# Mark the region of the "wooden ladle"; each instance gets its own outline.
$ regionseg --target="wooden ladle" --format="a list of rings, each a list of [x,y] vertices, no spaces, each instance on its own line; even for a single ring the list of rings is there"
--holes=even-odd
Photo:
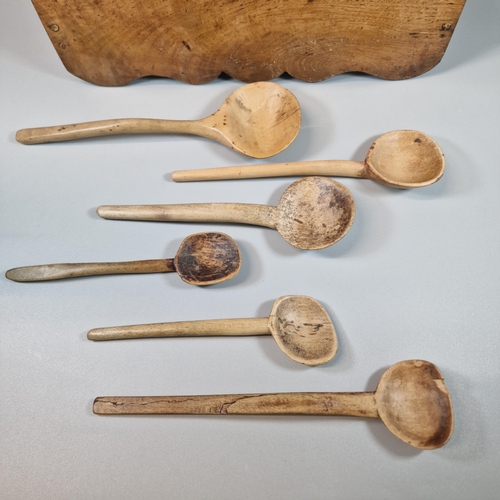
[[[143,133],[182,133],[202,136],[216,141],[240,153],[256,158],[266,158],[279,153],[292,143],[299,131],[301,123],[301,113],[299,103],[292,93],[278,84],[271,82],[257,82],[240,87],[229,96],[218,111],[206,118],[194,121],[147,119],[124,119],[106,120],[69,125],[35,128],[19,130],[16,135],[17,141],[26,144],[33,144],[62,141],[108,135]]]
[[[179,171],[172,172],[172,179],[177,182],[208,180],[243,179],[248,178],[291,176],[314,175],[337,176],[367,178],[392,187],[401,188],[412,188],[423,187],[433,183],[440,179],[444,172],[445,164],[444,155],[436,142],[428,136],[418,131],[406,130],[399,130],[386,133],[377,139],[370,148],[364,162],[333,160],[254,165]]]
[[[195,396],[131,397],[100,397],[94,400],[93,410],[95,414],[199,414],[224,415],[228,414],[259,415],[335,415],[380,418],[391,432],[398,438],[416,448],[427,450],[439,448],[447,443],[453,433],[454,421],[451,397],[444,383],[443,377],[437,367],[430,362],[419,360],[410,360],[397,363],[389,368],[382,376],[375,392],[353,393],[296,393]]]
[[[177,272],[183,281],[189,284],[198,285],[210,285],[226,281],[234,277],[238,272],[241,266],[241,255],[237,244],[231,237],[223,233],[211,232],[193,234],[184,239],[173,259],[166,259],[105,263],[78,263],[41,265],[15,268],[6,272],[6,277],[11,280],[19,282],[29,282],[53,280],[95,275],[167,272]]]
[[[326,311],[316,300],[305,296],[285,296],[276,300],[268,318],[228,319],[176,322],[92,329],[88,333],[87,338],[94,341],[162,337],[197,336],[231,336],[272,335],[282,351],[295,361],[311,366],[315,366],[329,362],[337,352],[338,344],[335,329]]]
[[[100,206],[97,210],[98,215],[107,219],[166,221],[201,221],[238,223],[258,225],[276,229],[288,243],[298,248],[311,250],[325,248],[337,242],[347,233],[353,222],[355,214],[355,203],[350,191],[340,183],[323,177],[307,177],[293,183],[284,192],[277,207],[264,205],[221,203],[166,205],[111,206]]]

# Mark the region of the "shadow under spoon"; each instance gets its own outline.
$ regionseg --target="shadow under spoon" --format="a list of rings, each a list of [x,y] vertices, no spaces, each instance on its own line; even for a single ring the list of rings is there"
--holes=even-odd
[[[434,364],[421,360],[408,360],[394,364],[382,376],[375,392],[345,393],[311,392],[267,394],[236,394],[232,395],[117,397],[99,397],[94,400],[93,410],[95,414],[181,414],[216,415],[314,415],[334,416],[336,415],[375,418],[380,418],[392,434],[417,449],[430,450],[441,447],[447,443],[453,433],[454,423],[453,409],[450,395],[439,370]]]
[[[18,131],[16,135],[17,141],[24,144],[34,144],[72,140],[76,139],[120,134],[155,133],[182,133],[201,136],[218,142],[242,154],[256,158],[266,158],[279,153],[291,144],[299,132],[301,121],[300,105],[292,93],[280,85],[272,82],[258,82],[243,86],[234,91],[214,114],[201,120],[178,120],[138,119],[134,118],[107,120],[68,125],[23,129]]]
[[[349,230],[353,222],[355,214],[355,204],[351,193],[344,185],[324,177],[306,177],[291,184],[284,192],[277,207],[264,205],[225,203],[184,204],[176,205],[101,206],[96,210],[99,216],[108,219],[156,221],[224,222],[257,225],[276,229],[289,244],[301,249],[313,250],[326,248],[340,240]]]
[[[210,232],[193,234],[184,239],[173,259],[165,259],[104,263],[76,263],[40,265],[15,268],[6,272],[6,277],[11,280],[19,282],[29,282],[44,281],[95,275],[116,274],[124,274],[177,272],[183,281],[189,284],[198,285],[210,285],[226,281],[234,277],[241,268],[241,256],[237,243],[225,233]]]
[[[289,176],[316,175],[367,178],[388,186],[398,188],[415,188],[427,186],[437,181],[442,177],[445,167],[444,155],[436,142],[430,137],[421,132],[409,130],[398,130],[384,134],[373,143],[363,162],[337,160],[311,161],[227,167],[205,169],[176,171],[172,172],[172,179],[177,182],[238,179]]]
[[[176,322],[92,329],[87,334],[88,339],[97,341],[148,338],[198,336],[231,336],[272,335],[282,351],[295,361],[311,366],[328,363],[336,354],[338,347],[336,332],[328,314],[322,306],[314,299],[304,296],[284,296],[276,300],[268,318],[226,319]]]

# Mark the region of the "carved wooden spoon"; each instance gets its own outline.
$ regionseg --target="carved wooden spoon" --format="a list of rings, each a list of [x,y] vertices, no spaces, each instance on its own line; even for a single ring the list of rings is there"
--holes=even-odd
[[[240,153],[256,158],[266,158],[279,153],[292,143],[299,131],[301,122],[301,113],[298,101],[290,91],[273,82],[257,82],[239,88],[228,97],[219,110],[209,117],[200,120],[192,121],[145,119],[120,119],[99,121],[68,125],[37,128],[19,130],[16,135],[17,141],[26,144],[35,144],[109,135],[140,133],[183,133],[201,136],[214,140]]]
[[[322,177],[307,177],[293,183],[284,192],[277,207],[264,205],[216,203],[169,205],[101,206],[97,210],[97,215],[107,219],[144,220],[161,221],[199,221],[240,223],[264,226],[277,230],[288,243],[298,248],[311,250],[325,248],[337,242],[347,233],[353,222],[355,214],[354,200],[349,190],[338,182]]]
[[[234,277],[238,272],[241,266],[241,257],[239,249],[235,241],[229,236],[223,233],[212,232],[193,234],[184,239],[173,259],[164,259],[124,262],[102,263],[78,263],[41,265],[15,268],[6,272],[6,277],[11,280],[19,282],[26,282],[43,281],[94,275],[166,272],[177,272],[183,281],[189,284],[198,285],[210,285],[226,281]]]
[[[243,179],[248,178],[291,176],[314,175],[337,176],[367,178],[392,187],[401,188],[410,188],[423,187],[433,183],[440,179],[444,172],[445,164],[444,155],[436,142],[428,136],[418,131],[404,130],[399,130],[386,133],[377,139],[370,148],[364,162],[335,160],[315,161],[255,165],[179,171],[172,172],[172,179],[177,182],[208,180]]]
[[[335,329],[326,311],[316,300],[305,296],[285,296],[276,300],[268,318],[228,319],[176,322],[92,329],[87,334],[88,339],[97,341],[106,340],[115,340],[136,338],[194,336],[229,336],[272,335],[282,351],[295,361],[311,366],[315,366],[329,362],[337,352],[338,344]]]
[[[451,398],[440,372],[436,366],[429,362],[420,360],[410,360],[396,363],[383,374],[375,392],[353,393],[296,393],[195,396],[133,397],[99,397],[94,401],[93,410],[95,414],[216,414],[271,415],[277,414],[304,415],[335,415],[380,418],[391,432],[398,438],[416,448],[427,450],[439,448],[447,443],[453,433],[454,419]]]

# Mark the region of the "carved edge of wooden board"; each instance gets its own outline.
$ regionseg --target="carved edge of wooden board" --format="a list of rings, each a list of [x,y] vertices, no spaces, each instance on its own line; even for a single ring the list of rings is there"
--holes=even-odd
[[[91,83],[104,86],[120,86],[145,76],[166,77],[192,84],[203,84],[224,74],[246,83],[270,80],[287,73],[294,78],[309,82],[318,82],[346,72],[359,72],[390,80],[400,80],[418,76],[434,68],[442,59],[450,41],[466,0],[447,1],[443,0],[388,0],[382,3],[365,0],[354,4],[348,0],[326,3],[322,0],[295,1],[287,7],[296,11],[296,24],[291,28],[288,11],[284,11],[280,1],[247,0],[236,14],[229,8],[230,0],[214,0],[210,12],[206,12],[207,4],[200,0],[192,0],[189,13],[180,12],[181,0],[173,0],[160,12],[154,10],[159,4],[152,1],[121,0],[104,4],[98,0],[31,0],[65,68],[74,75]],[[246,19],[252,14],[259,17],[261,24],[254,24]],[[264,13],[264,5],[272,5],[276,13]],[[140,6],[142,15],[131,16],[130,11],[135,11]],[[314,16],[306,5],[317,5]],[[247,13],[243,21],[240,11]]]

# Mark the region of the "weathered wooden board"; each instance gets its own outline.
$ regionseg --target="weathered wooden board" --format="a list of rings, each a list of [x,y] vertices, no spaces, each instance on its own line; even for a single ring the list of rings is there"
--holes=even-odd
[[[443,57],[466,0],[32,0],[42,22],[67,70],[82,79],[99,85],[118,86],[147,75],[163,76],[195,84],[207,82],[224,73],[244,82],[268,80],[287,72],[293,77],[310,82],[320,81],[340,73],[358,71],[393,80],[415,77],[433,68]]]

